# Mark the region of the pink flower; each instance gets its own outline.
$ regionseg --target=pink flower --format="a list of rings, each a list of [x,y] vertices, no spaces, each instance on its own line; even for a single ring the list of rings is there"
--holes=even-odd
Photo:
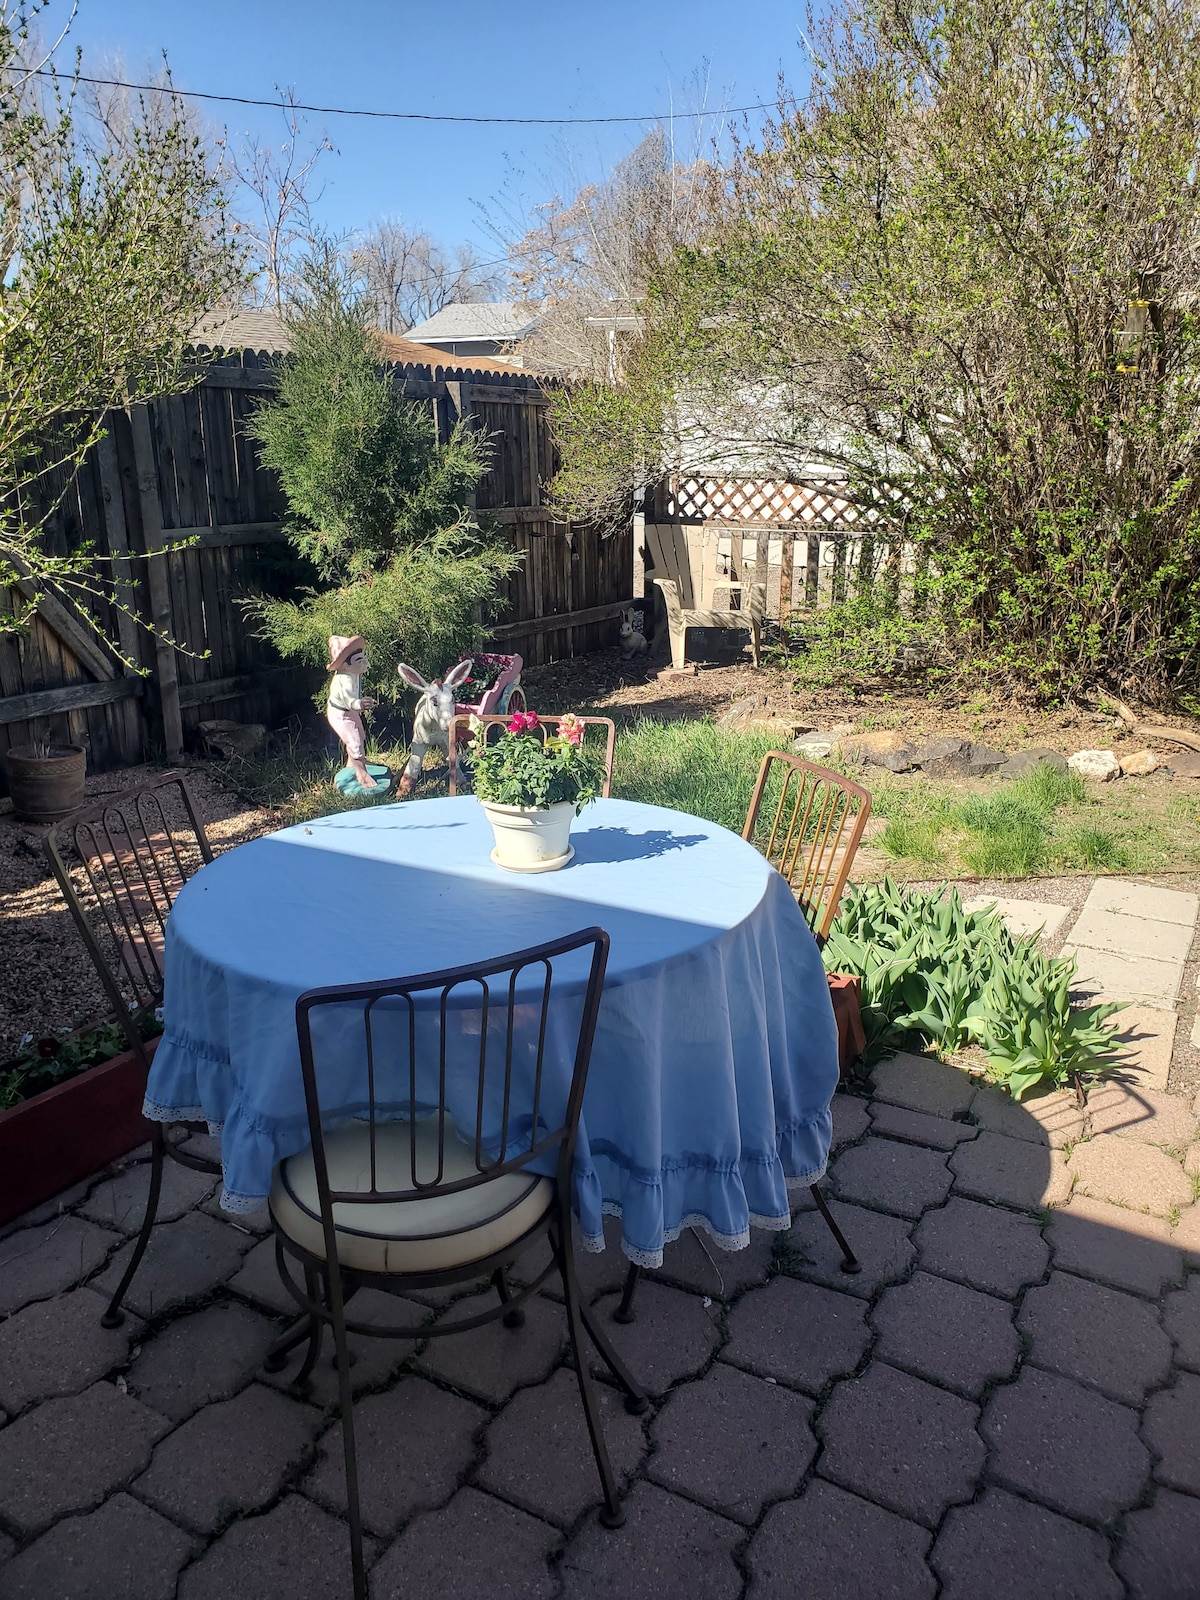
[[[574,746],[582,745],[584,737],[584,725],[574,713],[566,713],[558,720],[558,736]]]
[[[506,726],[508,732],[516,734],[533,733],[539,726],[539,719],[535,713],[526,711],[514,713]]]

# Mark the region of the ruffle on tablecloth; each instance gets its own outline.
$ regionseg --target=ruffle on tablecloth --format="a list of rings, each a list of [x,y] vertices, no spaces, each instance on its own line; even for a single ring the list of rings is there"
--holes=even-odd
[[[725,1167],[703,1157],[665,1158],[662,1173],[636,1173],[612,1146],[592,1147],[592,1165],[576,1172],[575,1205],[583,1249],[594,1252],[604,1250],[603,1216],[612,1215],[622,1218],[622,1252],[637,1265],[655,1269],[663,1264],[662,1245],[676,1240],[687,1227],[702,1227],[720,1248],[733,1251],[748,1246],[750,1226],[782,1231],[790,1227],[790,1189],[817,1182],[824,1174],[832,1130],[832,1114],[827,1108],[808,1122],[780,1131],[774,1155],[746,1156]]]

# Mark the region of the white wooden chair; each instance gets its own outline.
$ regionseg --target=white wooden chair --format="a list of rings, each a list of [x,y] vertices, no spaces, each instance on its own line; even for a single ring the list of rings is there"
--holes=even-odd
[[[735,579],[720,569],[719,546],[722,531],[718,526],[690,527],[646,524],[646,536],[655,574],[653,581],[663,594],[674,669],[679,670],[686,665],[686,631],[689,627],[749,631],[754,667],[759,667],[762,630],[766,612],[766,582]],[[740,604],[735,608],[729,602],[736,596]]]

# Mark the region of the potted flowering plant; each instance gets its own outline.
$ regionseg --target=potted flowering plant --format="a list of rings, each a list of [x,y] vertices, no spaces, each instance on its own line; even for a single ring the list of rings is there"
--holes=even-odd
[[[584,748],[584,724],[571,712],[557,719],[553,731],[532,712],[516,712],[493,743],[486,743],[486,724],[472,717],[474,783],[476,794],[492,826],[496,842],[491,859],[509,870],[531,872],[551,871],[566,865],[574,855],[568,839],[573,818],[601,791],[601,764],[596,754]]]

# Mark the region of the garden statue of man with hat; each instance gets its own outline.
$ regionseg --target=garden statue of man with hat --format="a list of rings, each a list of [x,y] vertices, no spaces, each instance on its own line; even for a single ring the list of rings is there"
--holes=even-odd
[[[376,699],[361,694],[361,680],[369,665],[365,641],[361,636],[335,636],[329,638],[330,661],[326,670],[333,674],[327,699],[326,716],[328,723],[346,747],[347,767],[337,774],[335,781],[342,792],[351,795],[382,795],[391,787],[386,767],[368,767],[365,758],[365,736],[363,713],[372,710],[377,703]]]

